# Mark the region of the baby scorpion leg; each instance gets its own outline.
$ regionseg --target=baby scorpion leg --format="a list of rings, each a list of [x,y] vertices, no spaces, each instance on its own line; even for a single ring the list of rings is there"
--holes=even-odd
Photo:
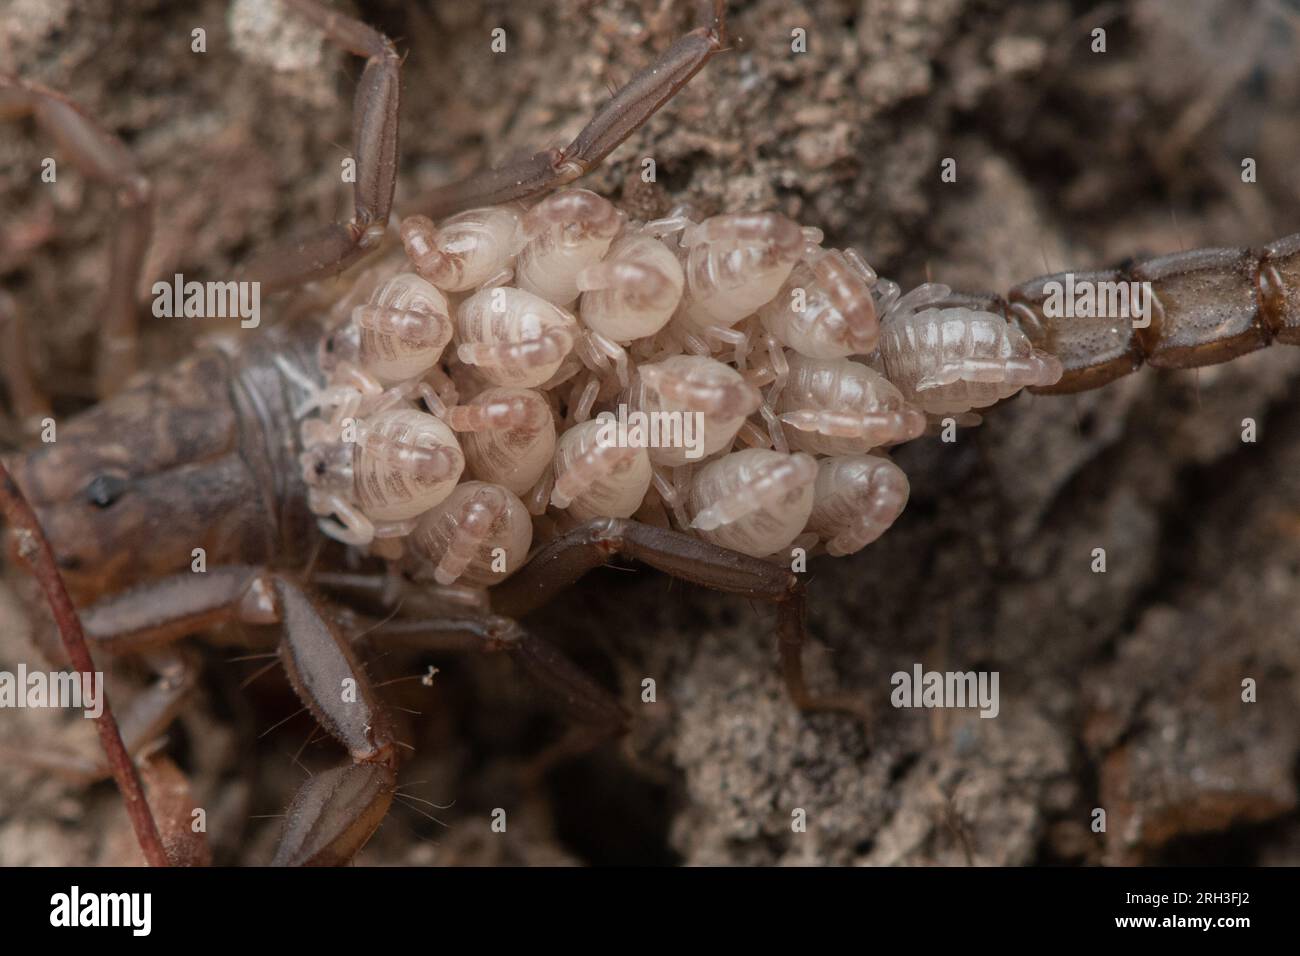
[[[333,865],[348,862],[382,822],[392,798],[396,769],[395,744],[386,714],[351,647],[310,596],[293,579],[258,567],[233,566],[171,576],[91,605],[81,613],[88,640],[111,651],[132,651],[152,647],[226,621],[283,625],[279,655],[293,689],[321,726],[350,752],[354,765],[314,775],[300,788],[287,814],[284,834],[274,862],[283,865]]]
[[[391,41],[378,31],[357,20],[330,9],[315,0],[286,0],[300,15],[322,29],[329,40],[348,52],[367,59],[354,99],[353,136],[356,165],[353,218],[347,223],[334,223],[302,239],[292,241],[263,253],[249,270],[249,276],[269,293],[342,271],[368,254],[380,243],[386,230],[395,186],[400,84],[400,59]]]
[[[0,115],[31,115],[46,134],[52,137],[87,177],[112,187],[118,212],[111,230],[108,283],[102,304],[96,368],[96,388],[101,398],[112,394],[135,372],[137,364],[137,319],[135,295],[144,266],[152,228],[152,188],[125,144],[63,94],[0,71]]]
[[[547,149],[528,158],[477,174],[456,183],[434,189],[416,200],[411,208],[436,220],[473,207],[498,205],[531,198],[579,179],[596,166],[690,81],[723,46],[725,34],[725,0],[701,3],[700,25],[671,45],[648,67],[639,72],[604,105],[571,143],[561,149]]]
[[[682,580],[723,591],[768,601],[776,605],[778,641],[786,686],[795,705],[805,711],[838,711],[852,714],[867,722],[867,709],[861,701],[845,696],[814,696],[806,686],[802,658],[805,636],[805,587],[796,574],[779,565],[713,545],[694,536],[625,519],[597,518],[582,524],[547,544],[515,575],[495,588],[492,597],[495,609],[512,617],[520,617],[541,605],[594,568],[604,564],[617,553],[635,559]]]

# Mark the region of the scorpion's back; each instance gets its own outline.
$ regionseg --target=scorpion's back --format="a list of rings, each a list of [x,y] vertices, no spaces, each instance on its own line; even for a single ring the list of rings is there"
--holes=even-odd
[[[201,547],[205,563],[288,563],[300,560],[316,533],[297,466],[298,441],[292,410],[305,396],[305,386],[285,368],[318,379],[316,351],[323,333],[317,323],[304,317],[255,334],[231,350],[208,348],[58,426],[54,441],[39,446],[13,463],[14,475],[35,508],[74,596],[82,601],[165,574],[190,569]]]

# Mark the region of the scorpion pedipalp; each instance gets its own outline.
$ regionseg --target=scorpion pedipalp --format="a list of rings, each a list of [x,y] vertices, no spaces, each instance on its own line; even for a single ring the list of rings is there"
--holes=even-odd
[[[184,572],[132,590],[90,607],[85,613],[87,637],[102,647],[130,648],[159,647],[197,629],[225,622],[280,623],[283,631],[278,654],[297,696],[320,724],[352,757],[353,767],[315,775],[303,785],[287,819],[275,860],[277,864],[335,864],[349,860],[381,823],[393,791],[396,755],[390,720],[353,651],[315,599],[294,580],[276,572],[249,566],[226,566],[201,575]],[[158,725],[164,716],[155,714],[151,724]]]

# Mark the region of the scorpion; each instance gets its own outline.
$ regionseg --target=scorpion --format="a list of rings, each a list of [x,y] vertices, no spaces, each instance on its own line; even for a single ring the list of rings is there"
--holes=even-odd
[[[31,115],[92,177],[113,185],[120,208],[96,371],[101,403],[61,426],[58,442],[4,460],[36,512],[93,646],[104,653],[144,655],[161,677],[125,725],[135,752],[175,715],[192,681],[176,641],[229,622],[279,627],[278,657],[304,708],[349,754],[350,764],[312,776],[292,799],[275,863],[307,866],[349,863],[386,817],[397,785],[401,740],[344,627],[365,618],[333,607],[297,573],[333,542],[375,571],[386,591],[421,592],[438,612],[369,622],[372,640],[509,654],[593,740],[624,733],[629,717],[621,703],[522,620],[589,571],[620,555],[692,583],[773,603],[782,673],[795,707],[866,715],[854,697],[811,694],[803,674],[805,586],[784,558],[794,548],[850,556],[883,535],[907,505],[907,478],[885,452],[953,416],[965,423],[1023,390],[1053,395],[1098,388],[1141,367],[1197,369],[1275,344],[1300,344],[1300,234],[1254,249],[1196,249],[1073,277],[1075,281],[1148,283],[1152,311],[1146,324],[1103,308],[1094,318],[1062,317],[1046,304],[1064,273],[1032,279],[1003,294],[966,294],[929,282],[905,294],[854,251],[824,248],[821,233],[774,213],[723,214],[698,220],[685,208],[653,222],[635,222],[599,195],[570,186],[662,107],[726,45],[723,4],[704,4],[700,24],[612,97],[572,143],[431,192],[393,223],[401,60],[388,37],[316,0],[286,0],[333,43],[366,60],[355,103],[355,216],[255,258],[245,277],[268,291],[289,291],[342,273],[329,302],[314,291],[287,305],[285,318],[231,350],[203,350],[164,373],[136,377],[134,290],[149,240],[150,190],[122,143],[58,92],[0,75],[0,94]],[[634,411],[697,413],[705,425],[701,460],[687,459],[680,447],[609,446],[592,412],[620,400]],[[40,393],[12,349],[5,369],[14,406],[28,421],[41,416]],[[197,546],[215,566],[199,575],[186,570]]]

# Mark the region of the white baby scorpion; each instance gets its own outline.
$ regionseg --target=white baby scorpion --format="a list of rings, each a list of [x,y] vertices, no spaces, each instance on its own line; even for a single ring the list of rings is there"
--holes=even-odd
[[[600,436],[605,425],[595,420],[573,426],[560,436],[554,459],[555,482],[551,502],[579,521],[598,516],[629,517],[640,508],[652,480],[650,460],[644,447],[625,447],[603,443]]]
[[[556,440],[556,431],[550,406],[543,394],[535,390],[501,386],[485,390],[467,404],[449,409],[444,419],[461,437],[469,474],[483,481],[496,483],[521,496],[533,487],[551,462]]]
[[[401,222],[400,232],[406,252],[418,274],[439,288],[449,292],[461,292],[477,288],[502,275],[509,270],[523,242],[521,234],[521,212],[518,206],[508,205],[467,210],[444,221],[439,228],[425,216],[411,216]]]
[[[707,540],[747,555],[762,557],[779,552],[788,547],[805,529],[814,504],[814,482],[818,471],[816,461],[807,454],[787,454],[767,449],[754,448],[730,453],[708,464],[696,474],[692,483],[689,500],[693,529]]]
[[[680,228],[685,285],[682,302],[669,327],[673,335],[688,352],[707,355],[729,343],[740,357],[747,353],[748,337],[734,326],[773,298],[802,254],[806,237],[799,225],[777,213],[721,214],[697,224],[685,219],[670,222],[670,228]]]
[[[779,397],[777,411],[790,447],[807,452],[831,455],[855,453],[916,438],[925,430],[925,415],[906,404],[900,391],[880,373],[866,365],[846,358],[815,359],[790,350],[786,356],[788,377]]]
[[[475,368],[494,384],[534,387],[545,385],[558,370],[573,346],[577,332],[577,322],[570,313],[538,296],[518,288],[498,286],[479,291],[461,303],[457,317],[457,354],[461,361]]]
[[[899,299],[883,320],[878,357],[886,377],[900,390],[907,401],[934,415],[962,413],[994,404],[1026,387],[1051,385],[1060,380],[1063,370],[1058,358],[1033,347],[1024,333],[994,313],[963,307],[935,307],[952,294],[947,286],[927,283]]]
[[[521,565],[527,556],[533,535],[531,516],[518,496],[502,486],[480,481],[467,481],[458,485],[448,497],[421,517],[410,538],[412,550],[421,559],[414,562],[417,577],[423,569],[431,567],[434,580],[445,586],[459,583],[475,587],[487,587],[502,580]]]

